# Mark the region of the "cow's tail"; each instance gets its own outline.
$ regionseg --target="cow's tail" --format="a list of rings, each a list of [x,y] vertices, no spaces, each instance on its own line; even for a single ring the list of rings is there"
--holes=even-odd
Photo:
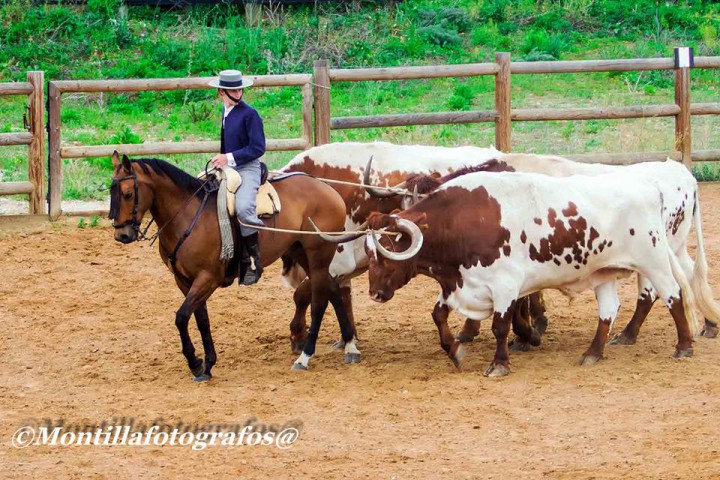
[[[695,262],[692,277],[692,285],[693,291],[697,300],[698,307],[705,317],[715,322],[720,322],[720,306],[713,297],[712,291],[708,281],[708,266],[705,252],[698,190],[695,191],[695,202],[693,214],[693,220],[695,229],[697,246]]]
[[[705,324],[697,313],[697,301],[696,296],[687,277],[680,264],[677,255],[668,247],[668,253],[673,276],[680,287],[683,299],[684,312],[688,321],[693,337],[700,335]]]
[[[295,289],[308,277],[304,269],[293,259],[287,256],[283,256],[282,259],[283,264],[282,275],[283,283],[290,288]]]

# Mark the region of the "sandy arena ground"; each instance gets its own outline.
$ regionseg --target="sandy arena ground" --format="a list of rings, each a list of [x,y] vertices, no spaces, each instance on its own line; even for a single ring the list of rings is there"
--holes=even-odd
[[[605,361],[582,368],[574,363],[591,341],[597,323],[593,294],[587,293],[571,305],[558,293],[548,295],[550,326],[541,347],[527,353],[512,353],[512,375],[498,380],[481,376],[495,349],[488,322],[484,322],[480,338],[469,347],[463,370],[456,371],[441,349],[430,314],[438,289],[428,278],[417,278],[385,306],[368,300],[366,276],[357,280],[354,300],[364,362],[348,367],[329,344],[340,335],[333,315],[326,318],[317,353],[308,372],[291,371],[288,325],[292,310],[291,292],[281,284],[278,264],[269,270],[260,286],[219,290],[209,301],[210,318],[219,358],[212,382],[194,384],[181,353],[173,316],[182,298],[156,251],[146,244],[120,245],[113,240],[110,228],[78,229],[76,221],[61,227],[36,222],[18,227],[0,223],[0,342],[5,366],[0,374],[0,477],[9,478],[484,478],[695,478],[720,478],[720,340],[697,339],[694,359],[673,360],[675,330],[668,311],[656,304],[635,347],[607,347]],[[11,434],[34,419],[63,419],[68,423],[96,423],[122,416],[135,418],[135,424],[162,418],[164,422],[244,424],[250,417],[266,425],[302,421],[300,437],[288,451],[266,446],[211,447],[199,452],[183,446],[147,447],[47,447],[11,448]],[[701,198],[712,283],[720,297],[720,184],[703,185]],[[627,280],[622,287],[622,308],[616,331],[630,319],[636,292],[634,280]],[[190,330],[199,353],[203,348],[193,321]]]

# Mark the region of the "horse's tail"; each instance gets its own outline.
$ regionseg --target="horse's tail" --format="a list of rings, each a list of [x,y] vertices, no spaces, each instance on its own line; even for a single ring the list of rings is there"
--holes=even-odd
[[[695,204],[693,214],[693,219],[697,242],[696,257],[692,275],[692,288],[697,300],[697,306],[705,317],[716,322],[720,321],[720,306],[715,300],[707,278],[708,270],[708,266],[705,253],[698,190],[695,191]]]
[[[283,281],[289,288],[296,289],[307,276],[305,271],[295,260],[288,256],[282,256],[283,267],[282,270],[282,277]]]

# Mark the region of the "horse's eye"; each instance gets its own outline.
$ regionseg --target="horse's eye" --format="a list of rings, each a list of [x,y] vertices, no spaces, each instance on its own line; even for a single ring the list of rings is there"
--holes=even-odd
[[[131,192],[129,192],[124,194],[124,198],[127,200],[131,199],[133,195]]]

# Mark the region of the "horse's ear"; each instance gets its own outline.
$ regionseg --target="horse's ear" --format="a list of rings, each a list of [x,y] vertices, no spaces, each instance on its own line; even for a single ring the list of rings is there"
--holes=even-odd
[[[112,155],[112,159],[113,169],[116,170],[119,165],[121,161],[119,155],[119,153],[115,150]]]
[[[122,165],[123,167],[128,173],[132,171],[132,168],[130,160],[126,155],[123,155],[122,161]]]

